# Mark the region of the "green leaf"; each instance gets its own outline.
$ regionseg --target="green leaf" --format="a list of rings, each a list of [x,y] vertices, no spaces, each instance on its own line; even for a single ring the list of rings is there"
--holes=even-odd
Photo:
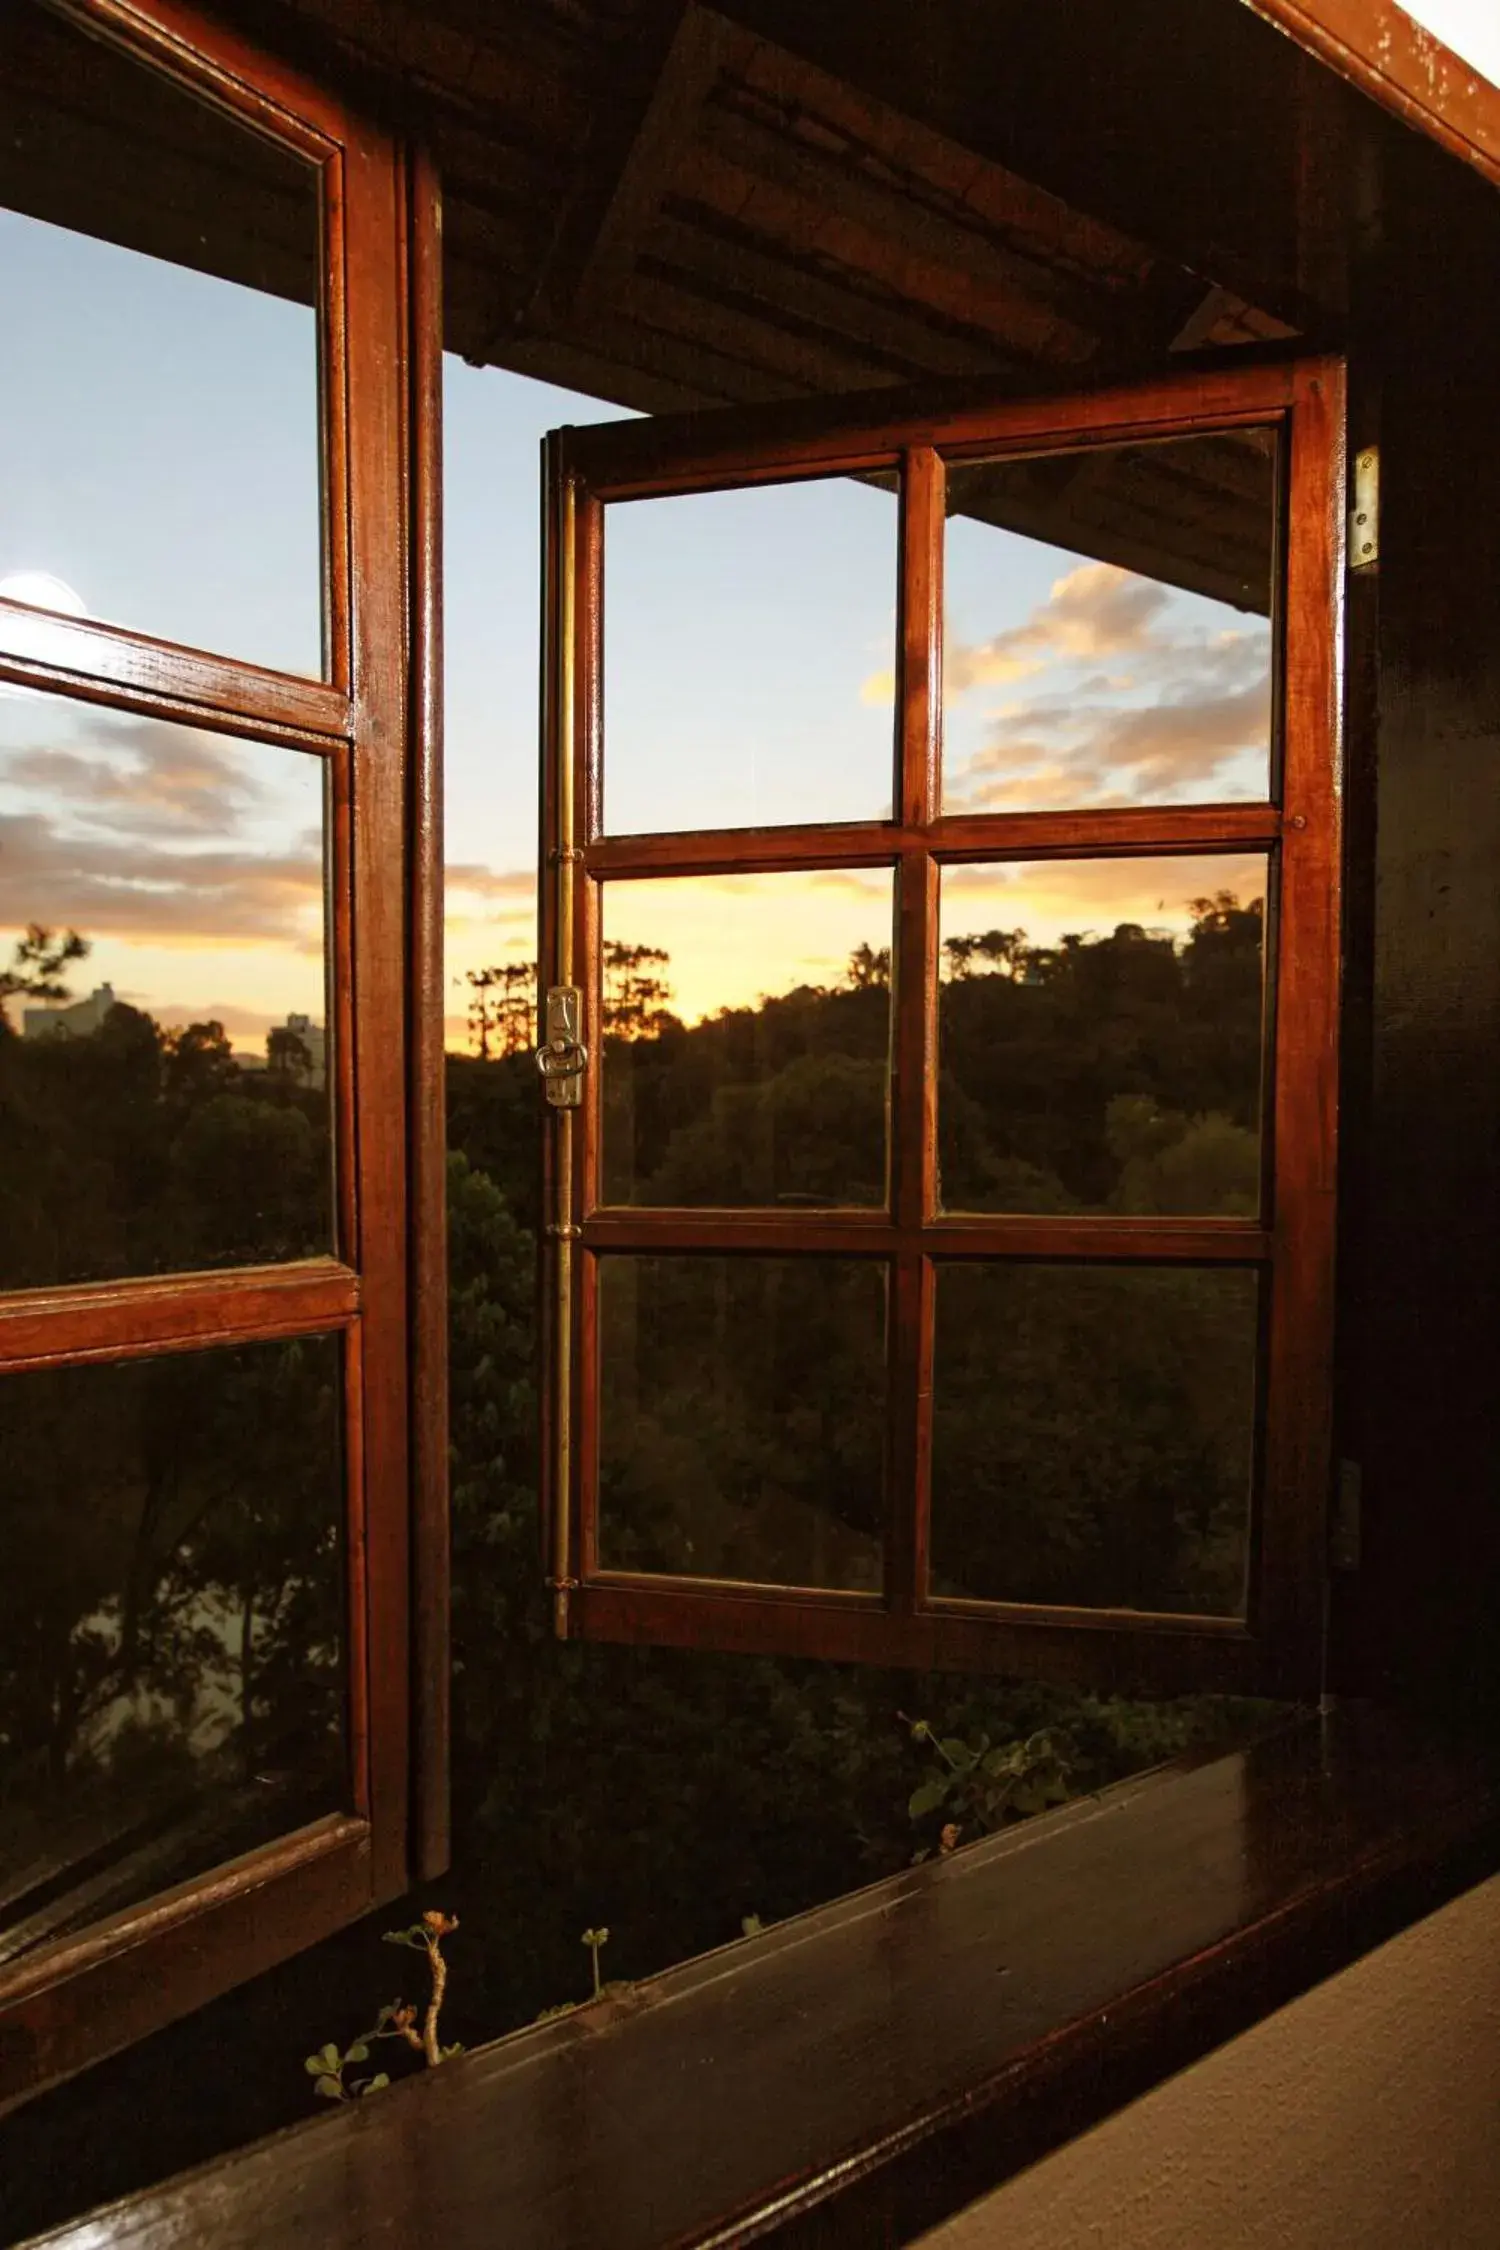
[[[462,2043],[457,2042],[439,2049],[440,2060],[446,2061],[460,2055],[465,2051]]]
[[[314,2091],[319,2095],[332,2100],[343,2100],[344,2091],[340,2078],[330,2075],[325,2075],[318,2078]]]
[[[345,2054],[344,2061],[362,2063],[369,2059],[369,2047],[361,2040],[351,2045]]]
[[[949,1778],[945,1775],[941,1774],[929,1777],[914,1790],[908,1802],[908,1815],[913,1820],[919,1820],[942,1805],[947,1795]]]
[[[962,1738],[952,1737],[942,1740],[941,1747],[943,1752],[956,1769],[965,1772],[971,1769],[976,1761],[976,1753]]]
[[[316,2077],[324,2074],[326,2066],[323,2056],[319,2053],[306,2057],[304,2063],[304,2069],[310,2075]]]
[[[341,2062],[341,2056],[336,2044],[330,2041],[324,2047],[321,2051],[322,2064],[325,2071],[336,2072]]]
[[[752,1912],[742,1917],[742,1932],[744,1936],[749,1937],[760,1933],[764,1927],[760,1915]]]
[[[364,2096],[387,2088],[391,2083],[388,2073],[381,2072],[374,2076],[362,2086],[361,2091]]]

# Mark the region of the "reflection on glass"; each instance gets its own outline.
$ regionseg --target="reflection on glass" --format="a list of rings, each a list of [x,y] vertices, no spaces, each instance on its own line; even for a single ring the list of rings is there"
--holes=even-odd
[[[1255,1412],[1259,1281],[1249,1269],[962,1264],[940,1266],[936,1299],[931,1584],[934,1595],[984,1600],[1235,1616],[1244,1613]]]
[[[1276,469],[1274,433],[1252,430],[954,467],[949,472],[945,580],[943,805],[948,813],[1010,812],[1266,798],[1270,792],[1272,725],[1272,581]]]
[[[4,276],[6,345],[0,357],[0,593],[277,668],[317,675],[324,665],[317,291],[320,189],[314,168],[30,0],[0,10],[0,270]]]
[[[1260,1206],[1265,854],[1040,861],[947,868],[941,878],[938,1132],[941,1197],[946,1210],[1255,1216]]]
[[[845,478],[617,503],[607,509],[604,683],[604,826],[614,834],[889,818],[894,766],[894,640],[898,507],[893,493]]]
[[[0,1809],[0,1961],[13,1959],[345,1804],[339,1341],[317,1337],[90,1366],[0,1374]]]
[[[293,1258],[328,1251],[333,1241],[325,994],[323,761],[311,755],[36,694],[0,694],[0,1288]]]
[[[885,1274],[879,1263],[847,1259],[680,1255],[607,1257],[599,1262],[600,1444],[600,1562],[604,1568],[851,1590],[879,1590],[882,1572]]]
[[[877,1206],[885,1202],[893,877],[882,869],[606,883],[602,895],[603,1013],[603,1200],[608,1203],[695,1206]]]

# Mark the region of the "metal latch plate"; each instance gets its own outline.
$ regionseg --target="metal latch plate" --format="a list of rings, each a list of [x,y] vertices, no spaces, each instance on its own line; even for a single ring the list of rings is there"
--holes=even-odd
[[[575,1108],[581,1105],[588,1050],[580,1036],[582,1019],[581,992],[574,986],[554,986],[546,991],[543,1008],[543,1039],[536,1056],[549,1104],[558,1108]]]

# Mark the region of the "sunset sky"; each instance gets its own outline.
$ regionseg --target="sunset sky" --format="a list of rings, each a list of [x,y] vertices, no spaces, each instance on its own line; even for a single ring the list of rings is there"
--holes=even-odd
[[[309,311],[18,216],[0,214],[10,344],[0,366],[0,587],[284,669],[317,670],[315,352]],[[606,825],[614,831],[881,816],[890,808],[897,509],[892,494],[845,479],[616,506],[606,536]],[[33,919],[80,928],[94,945],[74,992],[104,981],[169,1024],[216,1016],[245,1053],[293,1008],[322,1017],[321,771],[311,756],[0,689],[0,931]],[[1264,790],[1268,631],[1263,621],[959,517],[949,538],[946,804],[971,809],[1253,796]],[[512,375],[448,361],[445,391],[450,1043],[465,1043],[465,970],[535,954],[538,441],[550,425],[612,418],[619,410]],[[855,945],[890,942],[890,878],[877,872],[613,885],[604,905],[606,934],[667,947],[676,1007],[689,1018],[799,983],[836,980]],[[1023,926],[1037,942],[1127,919],[1182,927],[1186,898],[1209,886],[1256,887],[1260,866],[1115,862],[955,870],[946,878],[945,929]]]

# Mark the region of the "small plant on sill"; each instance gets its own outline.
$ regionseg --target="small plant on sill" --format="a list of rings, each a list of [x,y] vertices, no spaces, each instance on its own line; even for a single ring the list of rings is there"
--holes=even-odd
[[[939,1856],[947,1856],[963,1842],[991,1834],[1014,1821],[1067,1801],[1074,1793],[1071,1782],[1079,1762],[1071,1740],[1048,1728],[1024,1738],[994,1746],[989,1735],[940,1737],[927,1720],[912,1720],[901,1714],[915,1742],[930,1745],[938,1764],[912,1793],[906,1810],[915,1824],[943,1814],[936,1847]],[[933,1845],[923,1845],[913,1856],[914,1865],[933,1856]]]
[[[617,1998],[632,1989],[629,1980],[602,1980],[600,1966],[600,1955],[610,1936],[608,1927],[598,1927],[583,1931],[581,1941],[590,1951],[593,1991],[581,2001],[560,2003],[540,2011],[533,2020],[539,2023],[567,2015],[606,1999]]]
[[[417,2008],[399,1999],[381,2008],[374,2026],[341,2051],[332,2041],[305,2059],[304,2068],[314,2081],[314,2094],[332,2101],[349,2102],[382,2090],[391,2084],[390,2073],[381,2070],[365,2080],[348,2077],[349,2068],[369,2062],[373,2045],[379,2040],[400,2039],[421,2056],[426,2067],[435,2067],[463,2052],[460,2042],[444,2046],[439,2041],[439,2020],[447,1988],[448,1966],[442,1951],[443,1940],[458,1928],[458,1919],[433,1908],[407,1929],[384,1933],[384,1941],[426,1953],[431,1991],[419,2025]]]

